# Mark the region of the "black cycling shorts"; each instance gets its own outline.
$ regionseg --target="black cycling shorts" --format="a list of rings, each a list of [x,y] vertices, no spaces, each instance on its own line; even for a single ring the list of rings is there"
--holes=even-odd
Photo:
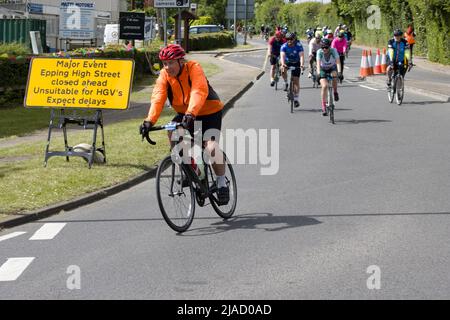
[[[196,116],[196,122],[201,121],[203,141],[207,141],[210,140],[219,142],[222,120],[222,110],[213,114],[201,116]],[[171,120],[174,122],[182,122],[184,114],[178,114]],[[194,137],[194,128],[188,128],[189,131],[192,137]]]
[[[287,63],[286,65],[289,67],[296,67],[296,69],[292,71],[292,76],[295,77],[300,77],[300,62],[296,62],[298,63]]]
[[[275,65],[277,62],[279,58],[279,56],[277,56],[271,55],[270,59],[270,63],[271,65]]]

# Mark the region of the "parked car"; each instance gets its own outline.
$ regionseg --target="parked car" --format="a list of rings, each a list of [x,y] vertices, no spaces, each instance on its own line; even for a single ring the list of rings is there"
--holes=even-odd
[[[223,31],[223,28],[219,26],[215,25],[196,25],[190,27],[189,32],[191,34],[210,33],[219,32]]]

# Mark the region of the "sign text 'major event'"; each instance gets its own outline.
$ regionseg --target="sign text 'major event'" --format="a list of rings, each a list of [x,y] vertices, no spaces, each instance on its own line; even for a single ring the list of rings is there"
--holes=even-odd
[[[83,108],[106,109],[127,109],[129,101],[134,68],[134,61],[130,59],[121,60],[117,59],[66,59],[44,58],[32,58],[27,87],[25,101],[25,107]]]

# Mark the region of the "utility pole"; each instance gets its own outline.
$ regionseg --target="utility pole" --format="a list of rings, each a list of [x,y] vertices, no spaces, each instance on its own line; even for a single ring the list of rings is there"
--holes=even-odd
[[[247,31],[248,33],[247,26],[247,0],[244,0],[245,9],[245,13],[244,18],[245,19],[244,26],[245,31],[244,36],[244,43],[242,44],[246,45],[247,43]]]
[[[132,12],[135,8],[135,0],[131,0],[131,10]],[[135,41],[133,38],[131,41],[132,46],[134,47],[135,45]]]
[[[235,44],[237,44],[237,0],[234,0],[234,36]]]

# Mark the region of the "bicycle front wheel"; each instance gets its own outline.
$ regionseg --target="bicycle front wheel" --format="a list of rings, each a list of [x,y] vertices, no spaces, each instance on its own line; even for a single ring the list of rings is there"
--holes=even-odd
[[[333,96],[332,92],[331,83],[329,83],[328,92],[328,110],[330,121],[333,124],[335,124],[334,115],[334,105]]]
[[[217,190],[217,177],[213,170],[211,166],[209,166],[208,171],[208,180],[210,185],[211,195],[209,198],[212,205],[216,213],[221,217],[225,219],[229,219],[234,213],[236,208],[237,202],[237,185],[235,176],[233,168],[224,152],[225,173],[226,183],[229,189],[230,200],[227,204],[223,205],[219,205],[218,201],[214,194]]]
[[[156,176],[156,187],[158,203],[164,219],[170,228],[180,233],[186,231],[193,221],[195,209],[195,194],[191,180],[185,169],[182,165],[174,163],[169,155],[163,160],[158,168]]]
[[[294,97],[293,86],[292,82],[291,82],[289,90],[291,91],[289,92],[290,98],[290,112],[293,113],[294,111]]]
[[[401,105],[403,100],[404,94],[404,81],[402,76],[398,76],[396,82],[396,101],[398,105]]]
[[[392,103],[394,99],[395,91],[395,81],[393,81],[392,85],[387,89],[388,93],[388,99],[390,103]]]

